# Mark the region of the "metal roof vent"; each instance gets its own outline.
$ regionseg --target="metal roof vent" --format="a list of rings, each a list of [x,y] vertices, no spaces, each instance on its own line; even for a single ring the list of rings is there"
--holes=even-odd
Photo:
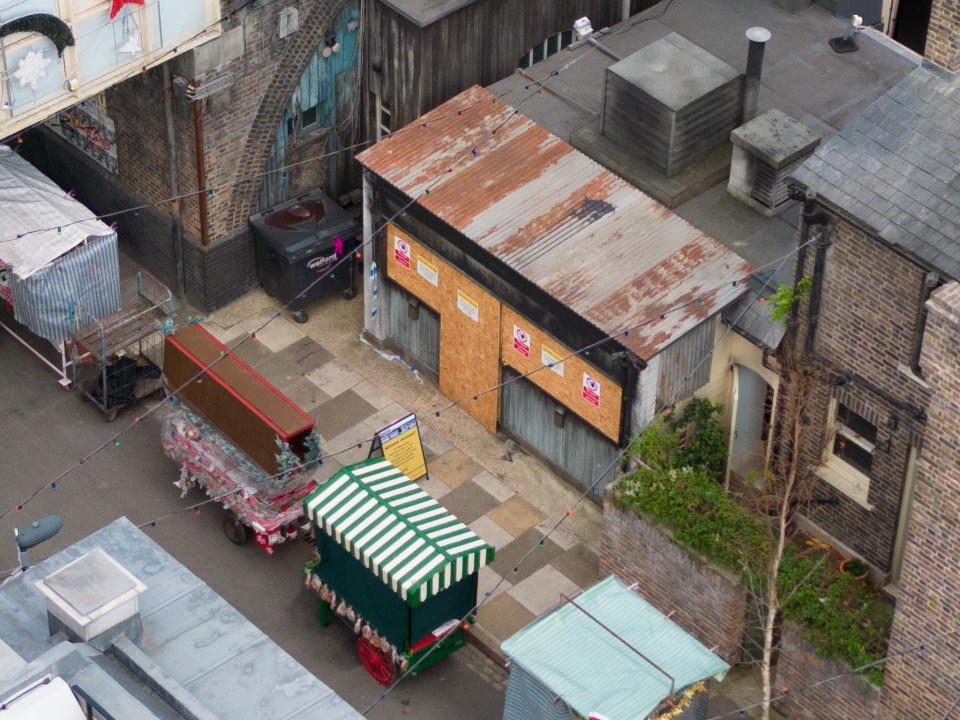
[[[764,215],[773,216],[790,206],[787,178],[814,152],[822,139],[801,123],[779,110],[773,109],[757,117],[733,131],[730,138],[734,146],[728,190],[733,195]]]
[[[120,633],[136,638],[142,629],[139,613],[138,597],[147,587],[102,549],[98,548],[75,560],[36,583],[36,587],[46,596],[48,617],[51,635],[63,629],[69,634],[104,651]]]
[[[601,132],[604,136],[648,160],[671,177],[728,140],[730,132],[740,123],[745,76],[729,65],[678,34],[672,33],[607,68],[605,77]]]

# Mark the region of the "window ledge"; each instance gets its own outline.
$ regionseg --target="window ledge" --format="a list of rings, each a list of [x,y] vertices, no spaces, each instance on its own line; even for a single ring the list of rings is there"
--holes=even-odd
[[[838,490],[869,512],[875,508],[868,502],[868,494],[870,481],[868,476],[854,470],[841,461],[833,461],[816,468],[816,474],[827,483]]]
[[[919,376],[918,376],[907,366],[902,364],[898,364],[897,369],[900,374],[911,380],[924,390],[929,390],[930,386]]]

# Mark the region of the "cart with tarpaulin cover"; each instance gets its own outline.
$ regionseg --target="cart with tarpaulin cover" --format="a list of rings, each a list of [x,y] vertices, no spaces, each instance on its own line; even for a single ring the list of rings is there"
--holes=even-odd
[[[291,311],[294,320],[301,323],[306,321],[305,304],[338,291],[349,299],[356,295],[354,254],[358,247],[361,228],[353,216],[324,194],[316,190],[249,217],[249,222],[254,232],[256,264],[259,279],[265,291],[281,300]]]
[[[115,230],[102,222],[88,209],[8,147],[0,145],[0,222],[4,235],[0,244],[0,328],[7,331],[56,372],[63,387],[71,385],[71,331],[75,328],[72,308],[82,304],[88,318],[104,318],[119,310],[121,303],[117,238]]]
[[[181,465],[181,474],[175,483],[184,494],[195,485],[220,502],[227,511],[223,528],[230,541],[241,545],[253,537],[261,547],[272,554],[274,545],[296,538],[304,528],[303,499],[317,486],[312,473],[320,464],[321,441],[312,419],[288,398],[199,325],[187,325],[166,338],[163,364],[164,382],[173,409],[163,422],[162,441],[166,454]]]
[[[494,549],[388,461],[379,457],[341,469],[304,500],[305,513],[313,528],[317,557],[303,567],[306,585],[319,593],[319,620],[326,626],[332,613],[357,633],[360,662],[378,682],[389,685],[396,673],[427,668],[464,645],[476,605],[479,569],[494,559]]]

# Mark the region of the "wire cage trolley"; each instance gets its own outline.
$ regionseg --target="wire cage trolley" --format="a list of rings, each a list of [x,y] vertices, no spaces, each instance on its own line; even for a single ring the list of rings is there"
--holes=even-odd
[[[137,302],[101,319],[95,316],[78,303],[71,305],[71,343],[73,381],[76,388],[105,414],[107,421],[115,420],[120,410],[161,389],[161,372],[165,337],[173,331],[173,302],[170,290],[146,272],[140,271],[137,278]]]
[[[174,482],[184,496],[194,486],[202,488],[209,497],[217,499],[227,512],[223,521],[224,532],[231,542],[242,546],[254,537],[258,545],[272,555],[274,546],[296,538],[309,526],[304,523],[302,500],[318,486],[298,460],[292,460],[286,471],[273,475],[269,474],[199,416],[182,404],[164,418],[162,429],[162,445],[167,455],[181,465],[180,478]],[[320,453],[319,436],[304,459],[304,465],[312,467]]]
[[[358,656],[364,668],[381,684],[388,685],[397,671],[420,670],[434,664],[465,644],[477,599],[479,569],[493,560],[495,550],[387,460],[376,458],[341,469],[304,500],[304,511],[313,528],[317,557],[304,566],[305,584],[319,593],[319,621],[326,626],[332,613],[358,634]]]

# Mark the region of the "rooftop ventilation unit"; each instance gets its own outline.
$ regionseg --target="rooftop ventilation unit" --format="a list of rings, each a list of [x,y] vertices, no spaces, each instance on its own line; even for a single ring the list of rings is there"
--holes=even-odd
[[[731,131],[740,123],[744,82],[743,74],[680,35],[673,33],[606,68],[601,132],[605,137],[651,162],[668,176],[672,176],[728,140]]]

